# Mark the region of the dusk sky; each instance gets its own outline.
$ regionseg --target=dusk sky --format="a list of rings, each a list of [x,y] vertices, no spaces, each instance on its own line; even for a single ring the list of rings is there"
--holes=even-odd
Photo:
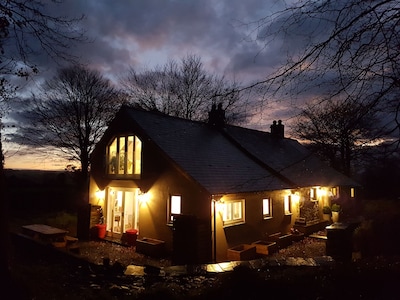
[[[190,53],[199,56],[209,72],[225,76],[229,79],[234,79],[244,84],[261,80],[284,62],[286,58],[285,51],[279,42],[271,43],[266,47],[264,42],[256,41],[258,20],[282,9],[293,1],[273,0],[170,0],[121,0],[117,1],[97,0],[65,0],[63,5],[57,7],[55,15],[62,15],[74,17],[86,16],[81,24],[91,42],[74,47],[71,51],[80,56],[81,60],[115,82],[132,67],[138,70],[164,65],[170,59],[179,60]],[[63,159],[51,159],[51,154],[45,153],[41,156],[31,154],[27,155],[26,149],[5,143],[4,148],[6,156],[5,168],[16,168],[63,169],[66,165]],[[279,118],[289,122],[290,114],[284,103],[277,104],[272,102],[265,106],[264,111],[246,127],[268,130],[273,119]],[[44,79],[51,78],[55,73],[58,66],[48,58],[39,57],[37,62],[41,73],[31,81],[23,83],[22,94],[29,95]]]

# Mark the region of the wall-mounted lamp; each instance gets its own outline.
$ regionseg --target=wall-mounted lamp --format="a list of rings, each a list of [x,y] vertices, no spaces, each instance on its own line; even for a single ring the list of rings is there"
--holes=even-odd
[[[293,193],[289,196],[291,196],[291,200],[293,204],[298,204],[300,200],[300,196],[298,192],[291,192]]]
[[[95,192],[95,196],[97,200],[97,204],[100,205],[102,205],[104,200],[105,196],[104,190],[98,190]]]
[[[318,189],[318,196],[323,197],[327,196],[329,193],[327,189],[328,188],[320,187]]]
[[[147,193],[140,190],[138,194],[138,199],[140,203],[148,203],[148,202],[150,199],[150,194],[148,191]]]

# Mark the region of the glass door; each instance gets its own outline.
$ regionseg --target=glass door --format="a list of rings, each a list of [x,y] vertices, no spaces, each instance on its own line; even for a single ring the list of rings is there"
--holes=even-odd
[[[109,188],[107,193],[108,197],[107,202],[107,215],[106,219],[107,231],[113,236],[118,237],[120,236],[129,229],[137,229],[138,223],[138,189]]]

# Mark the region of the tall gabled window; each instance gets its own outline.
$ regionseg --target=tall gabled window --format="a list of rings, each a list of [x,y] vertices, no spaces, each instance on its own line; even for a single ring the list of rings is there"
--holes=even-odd
[[[140,175],[141,171],[141,160],[142,144],[141,140],[137,137],[133,135],[122,135],[114,138],[108,147],[107,152],[107,174],[124,175]]]

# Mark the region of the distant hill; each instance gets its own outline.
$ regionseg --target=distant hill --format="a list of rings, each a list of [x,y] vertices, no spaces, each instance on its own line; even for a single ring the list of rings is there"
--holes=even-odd
[[[41,210],[66,209],[70,208],[76,198],[75,177],[75,173],[64,171],[30,170],[5,169],[6,197],[8,200],[10,208],[16,210]]]

